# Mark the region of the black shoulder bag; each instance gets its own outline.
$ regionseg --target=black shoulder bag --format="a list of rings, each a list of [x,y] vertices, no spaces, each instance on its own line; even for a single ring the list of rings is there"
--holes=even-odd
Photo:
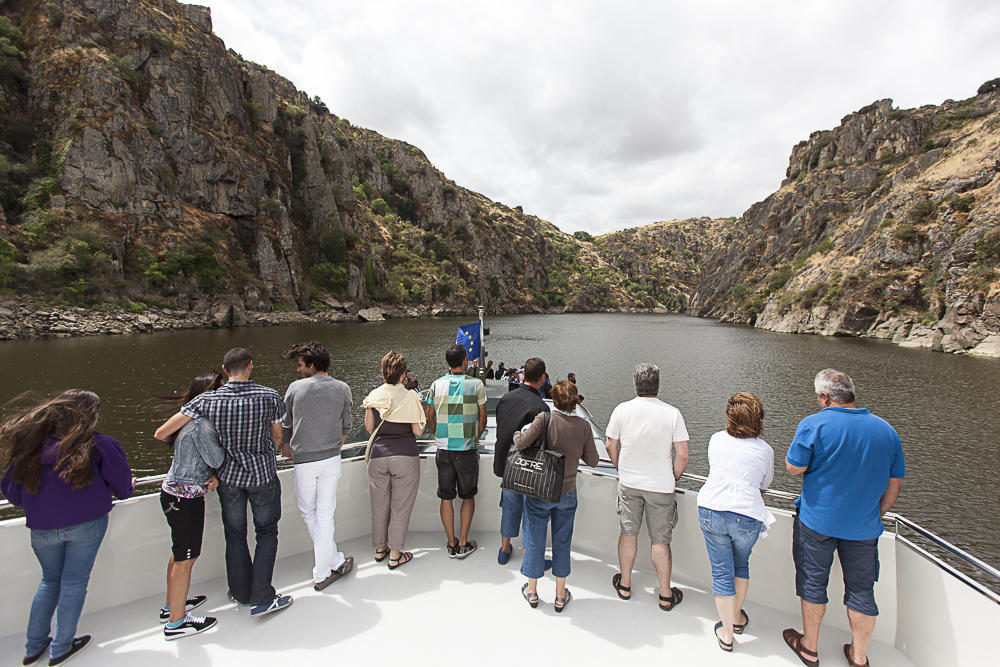
[[[550,413],[544,412],[542,433],[536,444],[522,451],[515,451],[507,458],[501,488],[519,493],[551,503],[559,503],[564,474],[565,458],[561,452],[546,448]]]

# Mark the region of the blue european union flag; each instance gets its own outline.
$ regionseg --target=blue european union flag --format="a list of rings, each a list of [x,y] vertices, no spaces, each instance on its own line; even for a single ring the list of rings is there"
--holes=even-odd
[[[455,344],[461,344],[466,350],[468,354],[468,358],[470,362],[479,359],[481,352],[480,322],[474,324],[459,326]]]

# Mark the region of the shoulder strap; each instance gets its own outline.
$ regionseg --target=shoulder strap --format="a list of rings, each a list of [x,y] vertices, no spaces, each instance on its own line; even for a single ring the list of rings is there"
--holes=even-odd
[[[549,425],[551,415],[550,411],[544,411],[543,424],[542,432],[539,438],[539,447],[543,452],[546,448],[547,442],[547,432]]]

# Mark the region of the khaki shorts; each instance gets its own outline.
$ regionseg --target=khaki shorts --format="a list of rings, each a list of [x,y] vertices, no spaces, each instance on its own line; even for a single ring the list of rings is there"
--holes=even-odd
[[[673,529],[678,521],[675,493],[654,492],[630,488],[619,483],[617,493],[617,509],[622,535],[635,536],[639,534],[640,525],[645,514],[647,531],[651,542],[655,544],[670,544]]]

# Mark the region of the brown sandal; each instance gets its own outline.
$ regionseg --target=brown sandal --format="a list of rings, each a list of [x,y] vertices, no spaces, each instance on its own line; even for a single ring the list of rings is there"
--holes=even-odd
[[[792,628],[788,628],[782,631],[782,636],[785,642],[797,656],[803,664],[809,667],[813,667],[819,665],[818,654],[817,652],[805,648],[801,646],[801,641],[804,635]],[[803,656],[808,656],[818,658],[814,661],[808,660]]]
[[[844,644],[844,653],[850,667],[870,667],[870,662],[866,657],[866,663],[862,664],[854,662],[852,658],[851,649],[852,644]]]
[[[669,598],[662,595],[658,595],[660,609],[664,611],[670,611],[682,602],[683,598],[683,593],[678,587],[672,587],[671,590],[672,595]]]
[[[375,550],[374,560],[377,562],[381,562],[387,558],[390,552],[387,546],[383,548]]]

